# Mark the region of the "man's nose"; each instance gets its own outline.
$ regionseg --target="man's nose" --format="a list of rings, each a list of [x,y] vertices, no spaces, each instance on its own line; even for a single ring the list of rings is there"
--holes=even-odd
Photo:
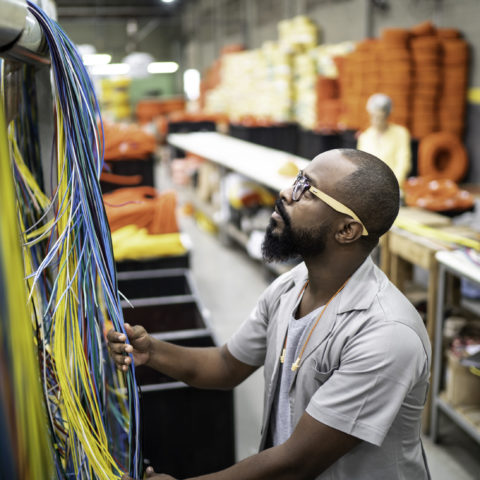
[[[293,199],[292,200],[293,186],[288,186],[290,187],[285,188],[280,191],[280,195],[279,195],[281,200],[288,204],[292,203]]]

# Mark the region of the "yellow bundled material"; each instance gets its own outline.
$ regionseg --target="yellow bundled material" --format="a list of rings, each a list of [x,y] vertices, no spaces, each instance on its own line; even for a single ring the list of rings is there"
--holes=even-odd
[[[225,179],[226,193],[230,204],[233,208],[238,209],[259,206],[270,206],[274,205],[276,198],[269,190],[255,182],[252,181],[239,174],[231,173]]]
[[[299,169],[295,163],[291,161],[288,161],[282,165],[278,171],[279,174],[285,176],[290,177],[294,177],[298,175],[299,171]]]
[[[279,41],[284,48],[294,49],[299,50],[312,48],[318,44],[319,30],[316,24],[307,16],[297,16],[291,19],[283,20],[278,23],[278,33]]]
[[[146,228],[140,228],[135,225],[127,225],[112,233],[112,242],[115,260],[117,261],[128,260],[137,260],[165,256],[181,255],[186,253],[186,249],[181,239],[181,234],[177,233],[163,234],[157,234],[155,235],[149,234]]]

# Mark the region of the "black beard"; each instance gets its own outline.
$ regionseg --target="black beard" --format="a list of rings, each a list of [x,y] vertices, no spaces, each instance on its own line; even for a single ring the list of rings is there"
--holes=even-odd
[[[291,227],[290,220],[283,207],[282,203],[277,201],[277,210],[284,221],[284,228],[282,232],[278,234],[272,232],[278,223],[272,218],[266,232],[262,247],[262,254],[265,261],[269,263],[277,261],[281,262],[300,257],[304,258],[318,255],[324,252],[326,245],[326,239],[330,227],[321,225],[315,228],[293,231]]]

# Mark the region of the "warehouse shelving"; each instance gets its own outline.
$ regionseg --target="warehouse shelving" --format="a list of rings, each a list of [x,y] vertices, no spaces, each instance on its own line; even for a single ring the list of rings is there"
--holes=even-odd
[[[293,176],[280,175],[279,170],[288,162],[292,163],[301,171],[309,164],[309,160],[286,152],[263,146],[214,132],[195,132],[183,134],[171,134],[166,138],[169,144],[180,149],[200,156],[220,167],[223,176],[230,171],[239,173],[278,194],[281,190],[290,186],[293,181]],[[248,235],[231,222],[217,222],[214,208],[194,195],[190,195],[189,198],[195,207],[216,223],[221,235],[236,242],[245,248],[248,241]],[[282,265],[269,265],[276,275],[282,273],[289,268]]]
[[[240,173],[253,180],[277,192],[291,185],[292,177],[281,175],[278,170],[288,162],[293,162],[299,169],[303,169],[308,165],[309,160],[295,155],[267,147],[262,146],[214,132],[197,132],[184,134],[170,134],[167,138],[168,143],[178,148],[198,155],[227,169]]]
[[[446,401],[445,395],[441,392],[443,355],[443,326],[445,310],[446,277],[448,273],[457,277],[466,279],[480,286],[480,268],[467,259],[464,254],[458,251],[442,251],[436,253],[436,259],[438,263],[438,284],[436,318],[436,323],[434,343],[434,361],[431,418],[431,436],[433,441],[438,441],[438,423],[440,411],[448,416],[453,422],[459,426],[475,440],[480,444],[480,426],[473,421],[469,414],[469,409],[462,406],[453,406]],[[480,406],[477,407],[474,412],[480,412]],[[463,302],[467,308],[470,302]]]

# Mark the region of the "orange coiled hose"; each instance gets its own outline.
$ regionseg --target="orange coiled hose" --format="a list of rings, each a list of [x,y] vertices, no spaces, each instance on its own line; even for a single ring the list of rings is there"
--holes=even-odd
[[[142,186],[143,187],[126,188],[118,189],[103,196],[108,220],[112,232],[113,232],[127,225],[135,225],[141,228],[146,228],[150,234],[154,234],[177,233],[179,230],[176,215],[176,193],[171,191],[160,193],[152,187]]]
[[[418,171],[420,176],[426,176],[434,178],[445,178],[458,182],[464,177],[467,171],[468,161],[466,150],[458,136],[450,132],[443,131],[430,134],[422,139],[419,145],[418,154]]]
[[[154,136],[146,131],[138,125],[134,124],[127,124],[109,123],[105,122],[103,126],[104,128],[105,154],[105,160],[117,160],[134,159],[143,160],[148,158],[156,149],[156,140]]]

